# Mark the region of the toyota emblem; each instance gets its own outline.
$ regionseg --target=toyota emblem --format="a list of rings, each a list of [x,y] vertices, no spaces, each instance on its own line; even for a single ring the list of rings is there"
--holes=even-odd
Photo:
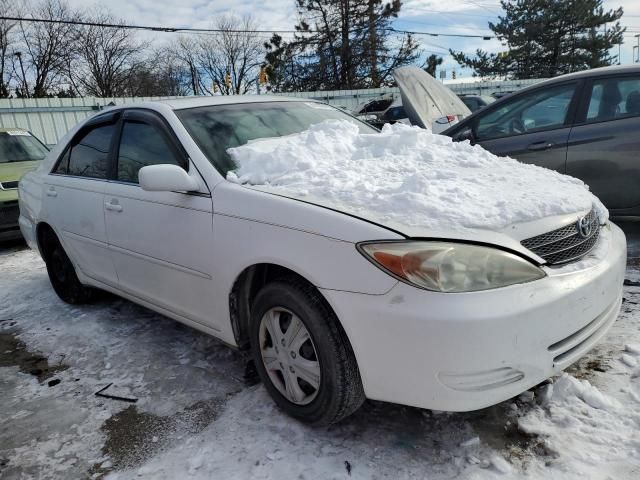
[[[589,237],[592,233],[593,229],[592,223],[588,217],[581,217],[577,223],[577,228],[578,232],[581,236],[581,237],[585,238]]]

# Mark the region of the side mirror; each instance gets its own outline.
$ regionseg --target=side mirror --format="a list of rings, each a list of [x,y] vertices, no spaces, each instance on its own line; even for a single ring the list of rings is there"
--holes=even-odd
[[[453,140],[458,142],[468,140],[473,143],[475,140],[475,135],[472,128],[468,127],[463,129],[455,135],[453,136]]]
[[[139,171],[139,183],[143,190],[148,191],[194,191],[199,189],[197,181],[193,178],[182,168],[176,165],[168,164],[160,164],[142,167]]]

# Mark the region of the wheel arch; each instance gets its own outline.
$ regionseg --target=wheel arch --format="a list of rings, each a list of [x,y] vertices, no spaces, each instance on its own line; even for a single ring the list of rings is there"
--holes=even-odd
[[[236,343],[241,350],[249,349],[249,321],[251,313],[251,304],[260,290],[263,286],[280,278],[293,278],[313,288],[338,320],[338,324],[348,340],[348,337],[335,311],[319,289],[303,275],[287,267],[273,263],[257,263],[247,267],[236,277],[228,296],[230,321]]]

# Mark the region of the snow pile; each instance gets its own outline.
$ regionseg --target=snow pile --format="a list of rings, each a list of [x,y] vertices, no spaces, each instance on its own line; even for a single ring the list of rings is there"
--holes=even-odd
[[[453,142],[449,137],[433,134],[426,130],[401,124],[386,125],[380,134],[361,134],[356,125],[346,121],[328,120],[300,133],[284,137],[257,140],[227,151],[239,167],[228,174],[227,179],[238,183],[276,187],[281,194],[306,197],[310,202],[315,198],[352,213],[374,216],[378,220],[390,220],[412,226],[440,228],[475,227],[499,229],[515,223],[530,221],[553,215],[573,213],[596,207],[602,221],[608,217],[608,211],[580,180],[540,167],[524,164],[510,158],[498,157],[478,146],[473,146],[466,142]]]
[[[559,472],[571,473],[575,476],[586,475],[586,478],[609,478],[596,473],[603,471],[619,471],[621,478],[628,478],[622,472],[636,468],[628,461],[640,451],[640,438],[637,434],[640,423],[640,403],[636,392],[637,386],[629,384],[619,387],[622,401],[602,392],[586,380],[579,380],[564,372],[552,385],[546,386],[547,392],[543,391],[541,406],[535,408],[518,420],[519,429],[528,434],[541,436],[548,450],[557,457],[544,468],[554,467]]]

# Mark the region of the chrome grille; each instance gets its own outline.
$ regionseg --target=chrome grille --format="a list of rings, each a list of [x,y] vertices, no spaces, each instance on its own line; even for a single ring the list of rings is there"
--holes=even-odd
[[[538,236],[523,240],[521,244],[547,261],[548,264],[553,265],[566,263],[577,260],[587,254],[595,245],[599,236],[599,219],[595,211],[591,210],[585,218],[591,228],[591,233],[585,237],[581,234],[578,228],[578,222],[569,225]]]

